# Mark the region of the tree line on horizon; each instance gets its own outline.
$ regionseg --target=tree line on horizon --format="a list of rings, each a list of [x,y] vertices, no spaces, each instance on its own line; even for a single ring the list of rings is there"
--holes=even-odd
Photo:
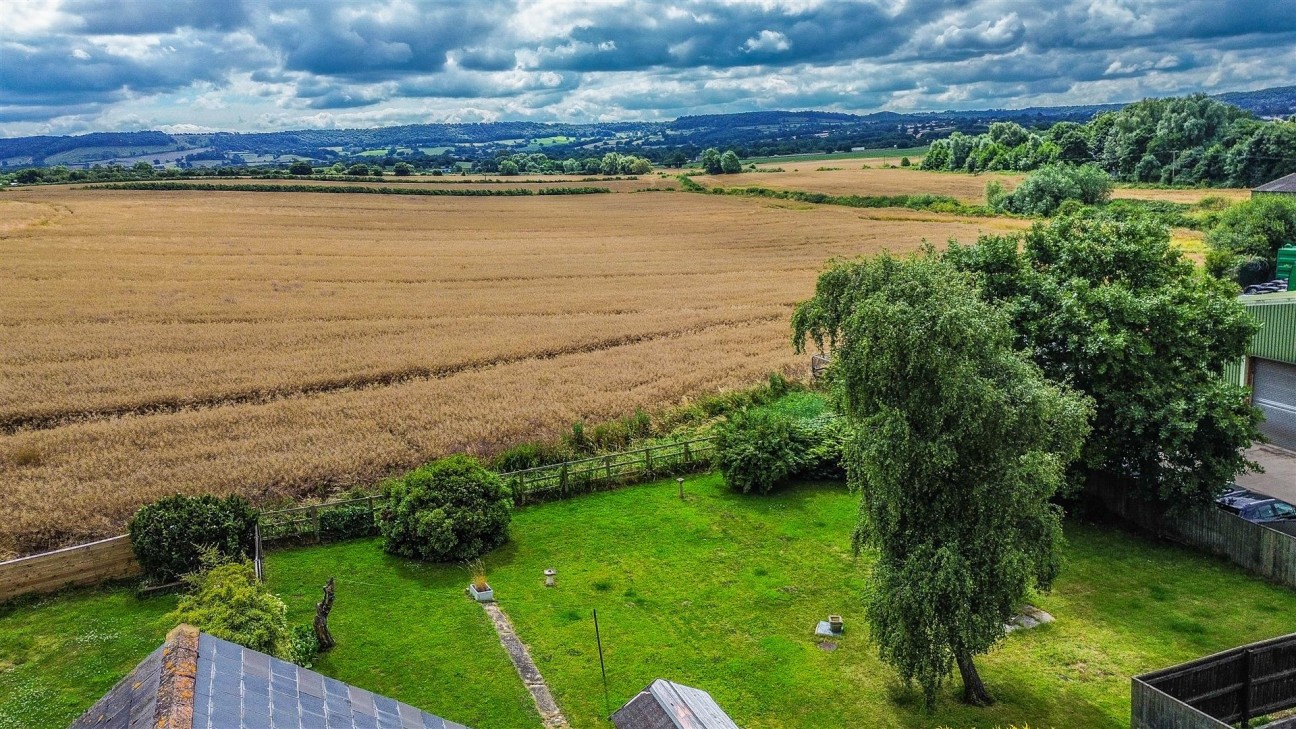
[[[1100,113],[1087,123],[1063,121],[1042,130],[1031,130],[1013,122],[994,122],[985,134],[971,135],[956,132],[931,144],[921,169],[967,171],[1029,171],[1053,164],[1096,165],[1120,182],[1178,185],[1253,187],[1296,171],[1296,116],[1283,120],[1263,120],[1242,109],[1201,94],[1189,96],[1139,101],[1116,111]]]

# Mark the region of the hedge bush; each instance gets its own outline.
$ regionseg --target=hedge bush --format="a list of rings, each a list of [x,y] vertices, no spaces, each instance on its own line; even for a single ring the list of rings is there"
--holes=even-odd
[[[762,409],[739,411],[715,429],[715,462],[731,489],[744,493],[767,493],[794,479],[823,480],[844,480],[846,476],[843,454],[847,431],[846,423],[839,417],[826,415],[809,420],[801,420],[788,413]]]
[[[321,538],[340,539],[367,536],[372,535],[376,530],[376,525],[374,517],[367,504],[355,504],[322,510],[319,514],[319,522],[320,534]]]
[[[511,510],[511,500],[499,477],[469,456],[456,455],[432,463],[384,485],[384,492],[387,502],[381,513],[379,523],[387,551],[404,556],[443,562],[475,559],[507,541]]]
[[[180,599],[178,607],[166,617],[170,623],[187,623],[213,636],[236,643],[251,649],[289,660],[295,656],[285,604],[263,584],[256,581],[254,569],[250,562],[232,562],[190,574],[186,579],[192,590]]]
[[[157,582],[169,582],[201,569],[203,553],[212,550],[225,559],[245,559],[253,554],[258,513],[244,498],[232,495],[224,499],[210,495],[192,496],[176,494],[143,507],[136,512],[128,527],[133,550],[147,577]]]
[[[802,470],[806,445],[801,431],[792,417],[780,413],[761,410],[745,410],[737,413],[714,429],[715,462],[730,488],[743,493],[767,493],[796,476]]]

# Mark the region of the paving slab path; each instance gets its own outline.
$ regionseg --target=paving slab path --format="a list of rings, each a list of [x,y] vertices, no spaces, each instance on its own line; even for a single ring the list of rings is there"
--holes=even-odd
[[[546,729],[566,729],[570,726],[554,700],[548,687],[524,644],[517,635],[507,615],[495,602],[481,602],[482,607],[490,618],[500,640],[522,680],[532,696]]]

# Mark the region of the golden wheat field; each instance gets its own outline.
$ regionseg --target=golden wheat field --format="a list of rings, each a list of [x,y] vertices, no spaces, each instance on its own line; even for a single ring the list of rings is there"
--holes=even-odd
[[[591,421],[672,405],[707,392],[749,386],[773,371],[802,372],[806,363],[790,347],[788,318],[794,302],[808,297],[825,259],[920,245],[1021,227],[1021,221],[959,218],[904,210],[864,210],[674,192],[624,193],[582,196],[445,198],[307,193],[136,191],[34,188],[4,192],[0,207],[0,553],[23,553],[118,532],[137,506],[171,492],[241,493],[261,502],[367,483],[455,450],[487,455],[523,439],[555,436],[580,418]]]
[[[757,186],[779,189],[810,191],[840,195],[878,196],[928,193],[953,197],[964,203],[983,204],[985,187],[990,180],[997,180],[1009,191],[1026,176],[1022,174],[991,173],[972,175],[962,173],[925,171],[914,168],[884,168],[875,166],[876,160],[844,160],[839,161],[782,163],[783,172],[755,172],[736,175],[695,176],[694,181],[707,186]]]

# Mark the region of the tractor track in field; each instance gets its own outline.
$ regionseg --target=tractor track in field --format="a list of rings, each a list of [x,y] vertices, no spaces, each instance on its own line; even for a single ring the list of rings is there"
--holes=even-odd
[[[148,403],[34,415],[16,415],[0,418],[0,436],[48,430],[86,423],[205,410],[244,405],[260,405],[288,399],[348,391],[359,391],[393,386],[411,382],[443,379],[457,375],[532,361],[543,361],[565,356],[593,353],[654,341],[667,340],[714,330],[755,325],[781,319],[784,315],[774,314],[754,318],[723,321],[705,325],[661,332],[627,335],[578,345],[547,348],[528,353],[488,360],[467,361],[442,367],[412,368],[363,376],[339,378],[268,391],[253,390],[192,399],[162,399]]]

